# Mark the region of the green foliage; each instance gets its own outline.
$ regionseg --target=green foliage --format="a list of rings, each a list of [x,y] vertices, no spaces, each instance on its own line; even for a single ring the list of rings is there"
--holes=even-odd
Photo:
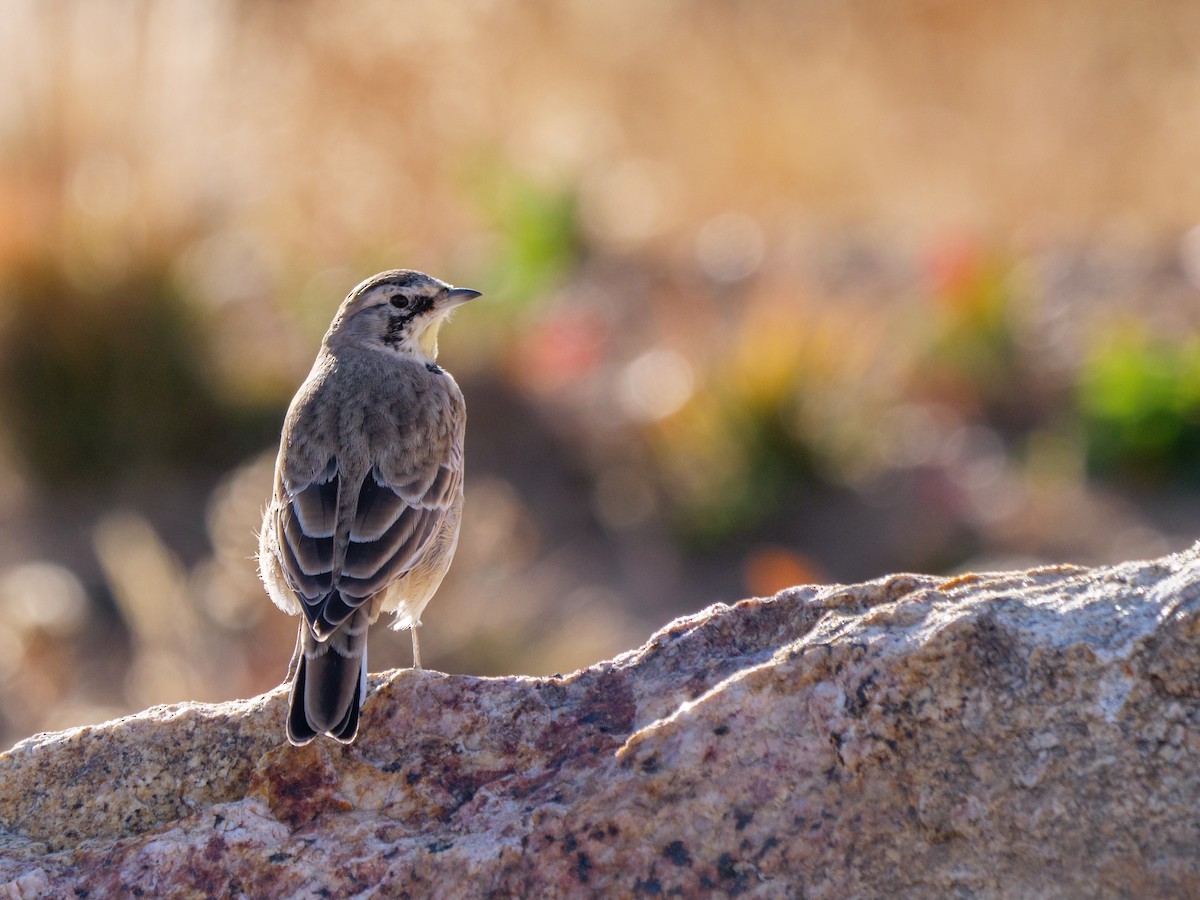
[[[736,535],[752,532],[794,501],[797,495],[822,480],[818,460],[818,449],[808,435],[796,432],[791,411],[793,396],[765,398],[726,393],[717,398],[716,423],[721,432],[716,446],[707,448],[710,477],[706,482],[692,485],[692,490],[678,499],[673,522],[678,535],[695,550],[709,549]]]
[[[505,310],[511,315],[520,315],[563,279],[575,265],[581,252],[581,243],[576,195],[573,187],[545,185],[510,167],[497,156],[473,167],[464,181],[465,188],[490,228],[494,243],[480,283],[500,286],[491,293],[503,293]]]
[[[862,431],[842,400],[858,381],[851,373],[857,365],[844,353],[847,328],[855,327],[864,347],[874,343],[860,321],[831,314],[814,314],[793,308],[743,320],[731,333],[732,341],[707,361],[702,370],[705,378],[690,400],[680,411],[651,425],[649,435],[657,463],[664,472],[672,520],[679,537],[699,551],[761,527],[811,489],[836,478],[859,448]],[[866,404],[867,390],[860,399]]]
[[[1017,307],[1019,302],[1011,265],[1001,258],[977,252],[959,263],[953,274],[935,280],[930,319],[931,332],[918,373],[919,386],[973,415],[999,420],[1000,424],[1014,417],[1013,403],[1026,401],[1028,360],[1024,358],[1017,332]]]
[[[1093,474],[1133,476],[1143,480],[1161,480],[1177,477],[1193,481],[1200,480],[1200,337],[1177,343],[1148,339],[1133,330],[1126,330],[1094,349],[1082,368],[1079,389],[1079,411],[1085,426],[1089,468]]]
[[[217,471],[269,443],[279,418],[278,411],[234,407],[217,395],[205,370],[207,330],[172,284],[165,266],[148,265],[116,280],[79,284],[51,265],[26,268],[6,285],[3,302],[8,314],[0,333],[0,397],[8,432],[30,471],[48,481],[77,483],[104,480],[154,468],[183,467]]]

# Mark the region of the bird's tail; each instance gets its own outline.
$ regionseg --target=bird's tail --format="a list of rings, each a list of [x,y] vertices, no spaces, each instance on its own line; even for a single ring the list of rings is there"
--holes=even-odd
[[[287,737],[293,745],[305,745],[318,734],[325,734],[343,743],[352,743],[357,733],[361,703],[365,695],[367,667],[367,633],[370,622],[367,608],[360,608],[324,640],[317,639],[306,621],[302,617],[293,665],[294,675],[290,696],[290,710],[287,723]]]

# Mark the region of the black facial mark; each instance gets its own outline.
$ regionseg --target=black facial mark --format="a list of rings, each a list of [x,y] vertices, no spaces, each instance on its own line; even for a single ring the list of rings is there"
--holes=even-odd
[[[388,300],[399,311],[388,316],[387,330],[383,337],[384,343],[389,346],[394,346],[404,341],[409,324],[415,319],[432,309],[434,305],[434,298],[423,295],[412,296],[401,294],[395,294]]]
[[[411,314],[392,314],[388,316],[387,330],[383,336],[384,343],[389,346],[393,346],[403,342],[406,330],[413,317]]]

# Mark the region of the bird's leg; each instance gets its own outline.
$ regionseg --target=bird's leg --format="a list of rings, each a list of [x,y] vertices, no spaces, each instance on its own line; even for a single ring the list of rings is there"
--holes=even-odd
[[[411,628],[413,655],[413,669],[422,669],[420,658],[420,646],[418,634],[419,626],[414,624]]]

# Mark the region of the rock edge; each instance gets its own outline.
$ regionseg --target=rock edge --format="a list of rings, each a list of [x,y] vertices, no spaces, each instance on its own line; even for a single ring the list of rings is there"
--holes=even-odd
[[[730,606],[718,605],[671,623],[634,651],[564,677],[489,679],[401,669],[373,677],[358,742],[349,748],[323,741],[296,749],[283,740],[284,689],[245,701],[158,707],[111,723],[32,737],[0,756],[0,897],[118,894],[292,896],[353,894],[379,885],[390,894],[480,895],[711,894],[762,896],[1196,896],[1200,883],[1200,546],[1163,559],[1095,569],[1060,566],[952,579],[901,574],[854,586],[801,587]]]

